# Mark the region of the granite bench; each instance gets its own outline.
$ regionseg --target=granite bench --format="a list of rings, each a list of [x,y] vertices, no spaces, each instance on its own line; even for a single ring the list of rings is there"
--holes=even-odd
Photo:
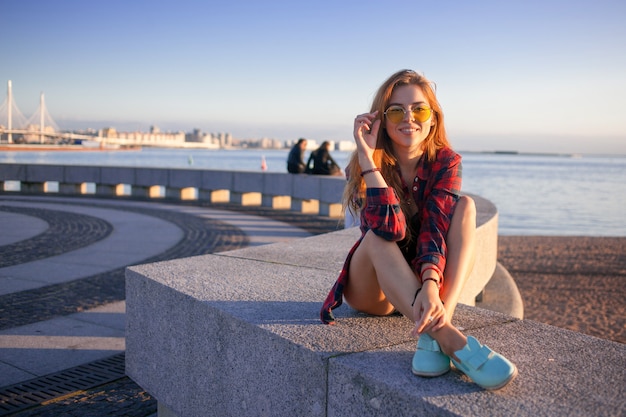
[[[413,376],[409,369],[416,342],[409,335],[411,324],[405,317],[367,317],[344,305],[335,311],[339,324],[329,327],[319,322],[319,310],[359,232],[353,228],[290,242],[131,267],[126,272],[127,331],[126,338],[126,373],[159,401],[159,417],[208,416],[457,416],[485,415],[554,416],[625,415],[626,346],[469,305],[496,270],[497,215],[486,202],[479,199],[479,246],[482,251],[463,302],[458,306],[453,323],[518,364],[520,375],[510,385],[495,393],[484,391],[455,370],[434,380]]]

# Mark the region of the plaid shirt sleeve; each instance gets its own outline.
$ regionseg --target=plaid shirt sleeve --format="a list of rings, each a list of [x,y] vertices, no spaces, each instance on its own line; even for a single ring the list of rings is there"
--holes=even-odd
[[[334,324],[335,320],[332,310],[340,306],[343,300],[343,291],[347,283],[351,259],[366,232],[370,230],[377,235],[389,241],[400,241],[405,237],[406,223],[404,215],[400,208],[398,199],[393,188],[367,188],[366,193],[366,207],[361,212],[361,226],[362,236],[350,250],[341,272],[325,301],[320,312],[320,318],[324,324]]]
[[[389,188],[370,188],[366,189],[366,205],[361,216],[361,230],[364,235],[368,230],[388,241],[400,241],[405,237],[406,221],[403,213],[400,208],[399,201],[393,189]]]
[[[437,267],[442,278],[446,264],[447,248],[446,239],[452,216],[460,195],[462,172],[461,156],[447,147],[438,151],[436,160],[432,164],[425,163],[419,165],[417,175],[419,179],[417,186],[413,188],[413,197],[417,202],[420,213],[420,229],[417,238],[417,254],[412,266],[418,274],[423,263],[431,263]]]

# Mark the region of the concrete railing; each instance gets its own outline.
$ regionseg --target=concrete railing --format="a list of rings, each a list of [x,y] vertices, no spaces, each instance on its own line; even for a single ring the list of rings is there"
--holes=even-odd
[[[12,182],[19,183],[19,193],[56,193],[66,195],[91,194],[116,197],[165,198],[185,200],[202,200],[215,203],[228,202],[244,205],[256,205],[278,209],[284,209],[336,218],[341,216],[341,198],[345,182],[343,178],[337,177],[258,172],[187,169],[121,167],[23,164],[0,164],[0,192],[8,192],[5,183]]]

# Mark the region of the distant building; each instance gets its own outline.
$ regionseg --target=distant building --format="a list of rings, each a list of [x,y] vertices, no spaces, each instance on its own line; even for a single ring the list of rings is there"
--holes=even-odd
[[[219,142],[217,138],[212,134],[202,132],[201,129],[195,128],[192,132],[185,134],[185,142],[190,143],[201,143],[206,145],[209,147],[219,147]]]
[[[341,151],[354,151],[356,148],[356,143],[353,141],[338,141],[336,145],[336,150]]]
[[[107,143],[123,145],[170,146],[184,145],[185,141],[185,132],[167,133],[160,132],[159,128],[155,126],[152,126],[149,133],[137,131],[131,132],[117,132],[115,128],[111,127],[100,129],[99,136],[105,139]]]

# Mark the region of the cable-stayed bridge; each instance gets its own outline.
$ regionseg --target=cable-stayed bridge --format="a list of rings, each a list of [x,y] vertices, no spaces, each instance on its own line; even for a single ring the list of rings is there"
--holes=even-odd
[[[220,134],[216,136],[212,134],[203,134],[198,130],[188,136],[192,138],[187,142],[186,135],[184,131],[172,132],[162,132],[156,126],[152,126],[149,132],[134,131],[130,132],[118,132],[112,127],[104,128],[93,134],[81,134],[70,132],[60,132],[58,126],[47,110],[44,99],[45,94],[41,93],[39,107],[29,118],[25,117],[16,104],[12,92],[12,83],[9,79],[7,86],[7,96],[0,106],[0,143],[9,144],[81,144],[92,148],[94,143],[102,148],[131,148],[145,146],[204,148],[214,149],[232,144],[231,134]]]
[[[107,128],[100,130],[95,135],[86,135],[69,132],[60,132],[58,126],[47,110],[42,92],[39,107],[30,118],[25,117],[16,104],[12,92],[12,83],[9,79],[7,86],[7,97],[0,106],[0,143],[11,144],[66,144],[91,142],[99,143],[101,148],[111,148],[145,146],[186,147],[217,147],[211,142],[204,142],[185,144],[185,132],[161,132],[158,128],[152,127],[150,133],[136,132],[118,132],[113,128]]]
[[[92,136],[63,132],[59,132],[59,127],[49,113],[45,105],[44,94],[41,93],[39,106],[35,112],[28,118],[25,117],[16,104],[12,93],[12,82],[9,80],[7,84],[7,97],[0,106],[0,142],[13,143],[17,140],[21,142],[34,143],[58,142],[64,140],[97,139]]]

